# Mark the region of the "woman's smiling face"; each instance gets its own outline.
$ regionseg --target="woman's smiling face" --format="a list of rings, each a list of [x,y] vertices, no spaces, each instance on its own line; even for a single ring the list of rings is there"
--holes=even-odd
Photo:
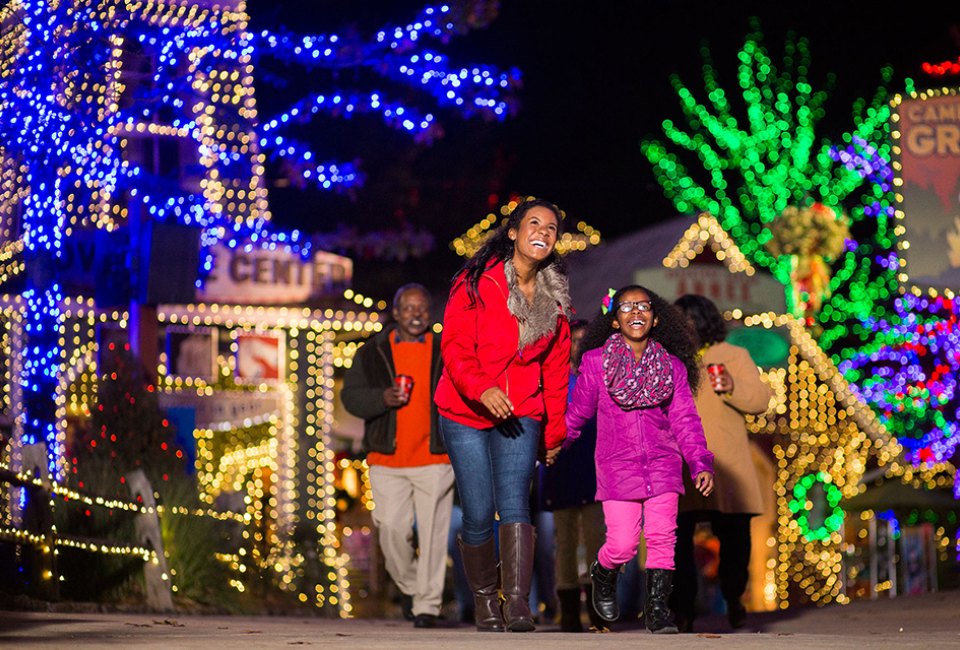
[[[555,214],[548,208],[541,206],[535,206],[527,211],[522,218],[517,229],[510,229],[509,236],[514,242],[516,252],[538,263],[546,259],[553,251],[557,241],[559,225]]]
[[[650,298],[642,289],[632,289],[621,295],[616,306],[616,316],[613,324],[614,328],[619,330],[626,339],[637,342],[647,339],[655,323],[655,316]]]

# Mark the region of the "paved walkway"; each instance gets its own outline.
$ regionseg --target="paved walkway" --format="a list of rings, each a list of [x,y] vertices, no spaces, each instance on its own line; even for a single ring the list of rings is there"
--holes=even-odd
[[[553,650],[592,648],[660,648],[832,650],[842,648],[868,649],[960,649],[960,591],[935,594],[764,614],[750,614],[746,628],[732,634],[723,619],[697,620],[702,633],[672,636],[653,636],[632,623],[617,623],[610,634],[561,634],[554,625],[541,625],[534,634],[478,634],[470,626],[456,625],[430,630],[415,630],[410,623],[397,620],[336,620],[320,618],[274,617],[182,616],[114,613],[0,612],[0,647],[30,648],[125,647],[148,648],[227,648],[237,650],[251,648],[284,648],[293,646],[342,647],[351,650],[382,650],[386,648],[491,650],[502,648],[549,648]]]

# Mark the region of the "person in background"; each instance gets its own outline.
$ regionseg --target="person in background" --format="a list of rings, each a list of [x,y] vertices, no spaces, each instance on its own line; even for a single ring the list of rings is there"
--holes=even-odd
[[[746,349],[725,342],[727,330],[725,321],[716,305],[705,296],[683,295],[675,303],[685,314],[700,351],[701,385],[695,396],[696,406],[704,425],[707,444],[716,457],[715,490],[707,496],[688,491],[680,500],[676,546],[677,571],[672,602],[680,632],[692,632],[696,613],[697,575],[693,542],[697,522],[709,522],[713,533],[720,541],[719,580],[731,627],[740,628],[745,624],[746,611],[741,601],[748,579],[748,568],[751,551],[750,519],[764,510],[756,468],[753,464],[744,415],[762,415],[767,409],[773,392],[761,379],[757,366]],[[709,365],[713,373],[706,373]]]
[[[408,284],[398,288],[393,301],[392,314],[396,323],[361,346],[345,376],[341,399],[346,410],[364,420],[364,446],[375,507],[372,513],[388,572],[400,591],[403,614],[419,628],[435,628],[442,602],[447,554],[446,545],[453,501],[454,475],[438,427],[438,416],[432,397],[441,373],[440,336],[430,331],[430,295],[421,284]],[[406,391],[397,384],[397,376],[412,378],[412,389]],[[414,547],[415,531],[419,548]]]
[[[587,558],[595,558],[604,540],[603,509],[596,499],[596,473],[594,459],[596,440],[596,422],[592,421],[585,425],[579,439],[568,449],[562,452],[552,466],[540,465],[539,491],[542,510],[553,512],[555,556],[556,590],[560,608],[560,627],[563,632],[584,632],[581,617],[581,595],[586,592],[586,606],[591,626],[596,630],[603,630],[607,627],[592,607],[592,588],[588,572],[579,570],[578,550],[582,544]],[[581,344],[588,324],[586,320],[578,319],[570,322],[571,352],[570,388],[572,392],[578,376]]]
[[[602,313],[592,322],[584,339],[580,371],[567,412],[568,437],[563,446],[571,447],[590,418],[597,417],[596,467],[598,500],[602,502],[607,536],[591,569],[594,608],[605,621],[618,619],[617,580],[621,566],[635,557],[641,531],[646,541],[646,592],[644,614],[646,629],[659,634],[677,632],[668,607],[674,564],[674,550],[678,499],[683,490],[683,467],[686,462],[698,491],[708,496],[713,488],[713,456],[707,448],[703,428],[692,399],[700,380],[696,358],[696,351],[680,311],[648,289],[634,284],[614,292]]]
[[[527,632],[536,629],[529,604],[536,531],[530,522],[530,491],[539,449],[545,447],[545,460],[551,463],[565,436],[565,415],[569,368],[569,319],[571,312],[566,274],[555,251],[561,228],[561,211],[545,200],[527,200],[518,204],[508,219],[454,277],[444,316],[445,335],[442,347],[444,369],[434,398],[439,408],[441,431],[453,465],[463,512],[463,526],[459,542],[466,574],[474,595],[477,630]],[[499,575],[504,601],[500,607],[494,523],[499,514]]]

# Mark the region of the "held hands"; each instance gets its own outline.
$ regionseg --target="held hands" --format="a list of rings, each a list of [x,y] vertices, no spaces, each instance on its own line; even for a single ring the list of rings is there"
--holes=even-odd
[[[695,483],[696,489],[705,497],[709,496],[712,492],[714,487],[714,477],[711,472],[703,471],[697,474]]]
[[[492,387],[483,392],[480,399],[484,406],[496,417],[502,420],[509,418],[513,412],[513,407],[512,403],[504,392],[499,387]]]
[[[547,466],[553,465],[555,461],[560,452],[562,447],[559,445],[551,449],[546,450],[545,458],[544,461]]]
[[[384,401],[387,407],[392,408],[399,408],[406,405],[409,398],[402,390],[395,386],[393,386],[384,390]]]

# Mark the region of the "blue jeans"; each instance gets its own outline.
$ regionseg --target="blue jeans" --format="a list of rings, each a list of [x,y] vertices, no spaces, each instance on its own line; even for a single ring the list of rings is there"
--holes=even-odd
[[[540,437],[540,422],[531,418],[512,419],[488,429],[476,429],[440,416],[440,429],[454,471],[463,512],[463,525],[461,536],[464,542],[471,545],[480,545],[493,537],[495,513],[499,513],[499,523],[530,523],[529,503],[531,483],[535,467]]]

